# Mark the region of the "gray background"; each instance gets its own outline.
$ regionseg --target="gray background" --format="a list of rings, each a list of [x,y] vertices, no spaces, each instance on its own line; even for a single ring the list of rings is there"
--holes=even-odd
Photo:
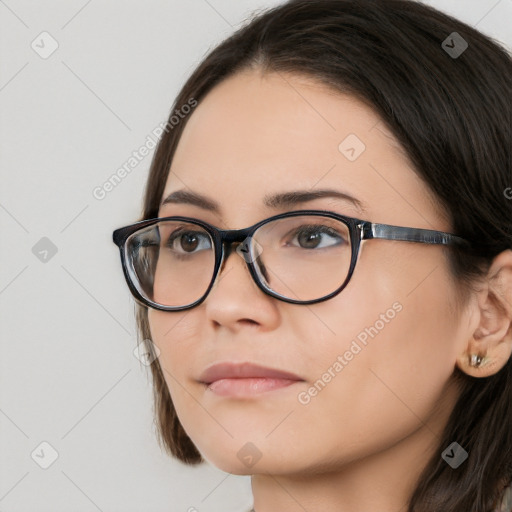
[[[143,190],[153,152],[144,158],[121,183],[99,201],[92,194],[145,142],[147,137],[167,116],[177,91],[208,49],[233,32],[250,12],[280,3],[272,0],[107,1],[103,0],[44,1],[0,0],[0,226],[2,237],[0,271],[1,345],[0,370],[0,512],[184,511],[215,512],[245,511],[251,506],[250,478],[226,474],[206,464],[197,468],[188,467],[161,454],[154,436],[149,370],[135,357],[136,340],[133,304],[121,272],[117,249],[111,241],[111,230],[139,219]],[[427,2],[512,46],[512,0],[438,0]],[[52,448],[41,443],[49,443],[59,456],[46,470],[39,466],[52,463]],[[52,43],[59,47],[48,56]]]

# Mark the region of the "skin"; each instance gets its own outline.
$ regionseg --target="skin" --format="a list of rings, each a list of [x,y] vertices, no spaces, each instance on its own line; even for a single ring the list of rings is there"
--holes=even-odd
[[[478,290],[462,305],[456,303],[456,287],[441,246],[386,240],[364,241],[354,274],[347,288],[330,300],[306,306],[285,303],[263,293],[252,280],[244,261],[234,250],[222,268],[216,284],[203,304],[184,312],[148,311],[152,338],[160,350],[160,363],[181,423],[203,456],[222,471],[251,476],[255,511],[396,512],[404,509],[423,467],[434,452],[458,393],[451,379],[455,365],[475,376],[486,376],[499,370],[511,355],[512,250],[498,256]],[[235,75],[214,88],[190,115],[172,164],[163,197],[178,189],[195,190],[221,203],[219,215],[188,204],[170,204],[160,208],[159,216],[183,215],[198,218],[225,229],[243,228],[283,211],[302,209],[323,209],[376,222],[450,232],[451,226],[424,183],[420,180],[395,139],[372,110],[354,98],[337,93],[304,77],[251,70]],[[244,399],[218,397],[196,380],[206,367],[220,361],[241,362],[248,361],[298,374],[304,381],[284,389]],[[298,393],[306,391],[347,351],[355,338],[397,302],[403,307],[322,390],[305,405],[298,402]],[[286,209],[273,210],[262,205],[267,193],[331,188],[347,192],[364,203],[363,213],[350,203],[331,198],[322,198]],[[353,163],[337,147],[350,134],[356,134],[367,148]],[[250,468],[236,454],[248,441],[257,447],[262,457]],[[476,350],[489,356],[492,361],[480,369],[469,368],[467,356]]]

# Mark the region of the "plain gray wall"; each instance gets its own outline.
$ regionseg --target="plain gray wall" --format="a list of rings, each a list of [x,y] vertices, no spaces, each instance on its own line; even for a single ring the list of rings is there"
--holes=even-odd
[[[155,440],[149,375],[133,354],[136,345],[134,307],[122,275],[117,249],[111,241],[111,230],[136,220],[141,209],[142,192],[153,152],[143,159],[126,178],[101,200],[92,194],[145,143],[147,136],[165,119],[180,87],[209,48],[230,34],[250,12],[280,3],[272,0],[171,0],[116,0],[30,1],[0,0],[0,223],[1,231],[0,296],[1,319],[0,394],[0,512],[80,512],[103,511],[186,512],[192,506],[199,512],[237,512],[247,510],[252,502],[249,477],[232,476],[207,465],[193,469],[162,455]],[[512,0],[438,0],[427,2],[512,46]]]

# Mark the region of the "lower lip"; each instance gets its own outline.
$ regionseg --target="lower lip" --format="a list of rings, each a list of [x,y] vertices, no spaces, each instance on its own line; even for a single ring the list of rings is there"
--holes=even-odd
[[[227,378],[212,382],[207,388],[218,395],[225,396],[250,396],[283,388],[298,382],[297,380],[270,378]]]

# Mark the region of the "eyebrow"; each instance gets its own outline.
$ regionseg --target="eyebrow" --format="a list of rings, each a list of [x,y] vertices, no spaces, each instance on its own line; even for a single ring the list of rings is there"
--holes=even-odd
[[[292,207],[302,203],[326,197],[331,197],[343,200],[352,204],[355,208],[361,212],[366,212],[366,208],[361,201],[347,193],[332,189],[323,189],[319,190],[298,190],[281,193],[271,194],[264,195],[263,203],[265,207],[277,210]],[[205,210],[220,214],[220,204],[216,201],[201,194],[183,189],[170,193],[162,202],[160,206],[168,204],[188,204],[196,206]]]

